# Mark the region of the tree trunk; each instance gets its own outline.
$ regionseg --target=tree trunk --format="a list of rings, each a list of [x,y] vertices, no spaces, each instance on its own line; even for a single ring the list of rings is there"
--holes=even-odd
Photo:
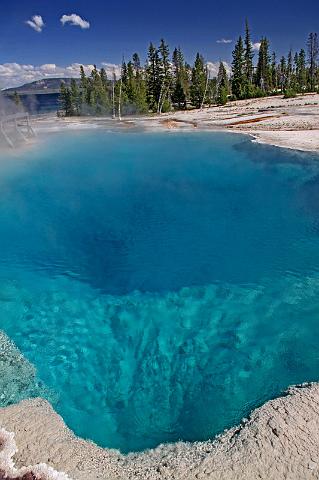
[[[122,77],[121,75],[120,84],[119,96],[118,109],[118,116],[120,122],[122,118],[121,117],[121,108],[122,92]]]
[[[115,79],[116,81],[115,71],[113,71],[112,91],[112,118],[114,119],[116,118],[115,111]]]
[[[162,109],[161,103],[162,101],[163,92],[164,86],[164,82],[165,84],[164,79],[161,86],[160,94],[157,107],[157,113],[160,114]]]
[[[207,66],[206,68],[206,80],[205,89],[201,105],[200,109],[202,110],[204,105],[205,99],[207,93],[209,77],[209,72]]]

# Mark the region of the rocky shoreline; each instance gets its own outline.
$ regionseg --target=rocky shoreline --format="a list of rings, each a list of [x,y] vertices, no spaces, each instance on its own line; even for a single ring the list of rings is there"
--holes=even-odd
[[[125,117],[121,122],[101,117],[80,117],[60,118],[50,115],[39,116],[33,120],[33,126],[37,132],[46,132],[64,130],[82,130],[90,128],[112,129],[116,128],[125,129],[142,129],[146,131],[189,131],[193,130],[220,131],[227,131],[250,134],[254,137],[257,142],[276,146],[304,151],[319,152],[319,94],[304,94],[287,100],[282,96],[276,96],[230,102],[223,106],[214,106],[198,110],[193,110],[173,112],[160,115],[155,115],[135,117]]]
[[[57,470],[63,471],[74,480],[129,480],[133,479],[158,480],[191,480],[195,479],[224,480],[282,479],[295,480],[304,480],[317,479],[319,472],[319,384],[315,383],[290,388],[285,396],[270,401],[253,411],[251,415],[238,426],[226,431],[213,441],[191,443],[181,442],[161,445],[154,449],[125,456],[115,450],[103,449],[90,442],[78,438],[67,428],[62,419],[44,399],[25,400],[18,404],[0,409],[0,425],[8,431],[14,433],[18,448],[15,457],[17,468],[30,464],[46,464]]]

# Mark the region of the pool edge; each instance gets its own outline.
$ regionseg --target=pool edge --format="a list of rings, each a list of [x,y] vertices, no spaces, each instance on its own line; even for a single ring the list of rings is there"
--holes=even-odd
[[[40,398],[28,400],[0,409],[0,426],[14,433],[18,447],[18,452],[15,456],[18,468],[23,465],[45,463],[57,470],[66,472],[74,480],[85,480],[109,479],[128,480],[133,478],[148,479],[205,479],[216,480],[270,478],[308,479],[317,477],[319,466],[316,461],[319,444],[319,383],[309,383],[289,388],[284,396],[269,401],[252,412],[249,418],[210,441],[192,443],[182,442],[160,445],[156,448],[124,456],[118,451],[99,447],[92,442],[76,437],[48,402]]]

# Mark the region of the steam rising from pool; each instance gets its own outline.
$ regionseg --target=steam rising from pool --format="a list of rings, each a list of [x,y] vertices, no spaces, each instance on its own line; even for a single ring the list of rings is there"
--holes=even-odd
[[[11,97],[7,96],[5,96],[0,90],[0,118],[9,115],[17,113],[21,113],[24,112],[24,108],[23,108],[22,104],[17,105]]]
[[[25,154],[26,165],[2,172],[0,212],[0,310],[1,326],[37,369],[39,378],[58,395],[54,405],[75,432],[104,446],[119,448],[124,452],[145,449],[166,441],[207,439],[236,423],[255,406],[278,394],[290,384],[317,379],[318,366],[317,347],[319,303],[319,246],[316,190],[318,166],[311,158],[253,145],[247,139],[220,134],[168,135],[90,132],[76,138],[57,136],[31,159]]]

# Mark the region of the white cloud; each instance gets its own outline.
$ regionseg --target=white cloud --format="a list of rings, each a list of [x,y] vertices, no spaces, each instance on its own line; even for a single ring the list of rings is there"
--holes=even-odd
[[[217,40],[216,43],[223,44],[228,44],[232,43],[232,39],[227,39],[224,38]]]
[[[46,78],[58,78],[63,77],[78,78],[80,75],[80,69],[81,63],[74,63],[65,67],[62,67],[55,64],[45,64],[38,66],[28,64],[8,63],[0,64],[0,89],[19,86],[31,82],[40,80]],[[121,69],[119,65],[104,62],[100,65],[105,68],[108,78],[112,78],[113,69],[114,69],[118,77]],[[94,66],[90,64],[83,65],[86,74],[90,75],[94,67]]]
[[[252,47],[254,51],[259,51],[261,44],[260,42],[255,42],[257,43],[253,43]]]
[[[42,32],[42,30],[45,25],[43,19],[41,15],[34,15],[31,20],[27,20],[26,23],[28,25],[32,28],[37,32]]]
[[[55,72],[55,71],[57,67],[55,64],[45,64],[39,67],[40,69],[41,70],[45,72]]]
[[[68,23],[74,26],[78,26],[83,29],[87,29],[90,28],[90,23],[87,21],[83,19],[78,15],[73,13],[74,14],[68,15],[63,15],[60,20],[63,25],[67,24]]]
[[[211,78],[217,77],[218,72],[219,68],[219,62],[207,62],[206,64]],[[224,64],[227,74],[230,75],[231,71],[231,67],[227,62],[223,61],[222,63]]]
[[[116,78],[120,78],[121,74],[121,66],[119,65],[102,62],[101,65],[105,70],[109,79],[112,79],[113,77],[113,73],[115,73]]]

